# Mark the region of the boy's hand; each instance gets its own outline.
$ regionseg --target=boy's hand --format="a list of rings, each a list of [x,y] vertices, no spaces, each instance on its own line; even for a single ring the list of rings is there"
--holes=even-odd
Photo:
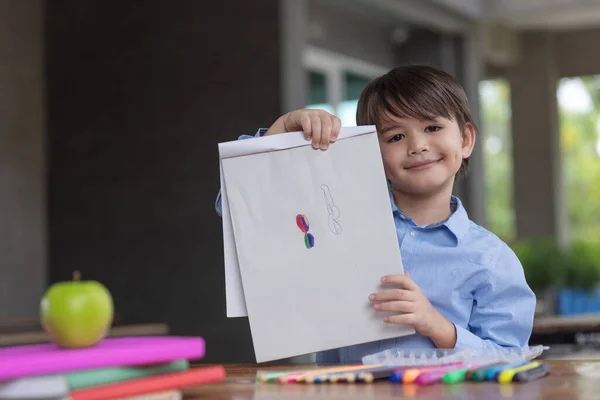
[[[388,289],[372,294],[369,299],[374,305],[375,311],[388,312],[394,312],[399,314],[383,318],[386,322],[398,324],[407,324],[413,326],[417,332],[432,339],[438,348],[454,348],[456,341],[456,331],[453,323],[447,319],[435,309],[407,273],[403,275],[389,275],[382,278],[383,284],[399,285],[401,288]]]
[[[312,140],[312,148],[326,150],[330,143],[336,142],[341,126],[341,122],[339,118],[323,110],[303,109],[290,112],[280,117],[268,130],[264,135],[269,135],[288,132],[299,131],[303,131],[306,140]]]

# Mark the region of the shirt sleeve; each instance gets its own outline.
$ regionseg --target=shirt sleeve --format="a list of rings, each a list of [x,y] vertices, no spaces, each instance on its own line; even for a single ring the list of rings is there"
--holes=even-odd
[[[316,355],[315,360],[316,364],[335,364],[340,363],[340,360],[339,349],[331,349],[333,350],[328,350],[316,353]]]
[[[259,128],[255,135],[254,136],[250,135],[242,135],[238,137],[238,140],[243,140],[252,138],[256,137],[260,137],[264,136],[264,133],[269,129],[267,128]],[[221,190],[220,189],[218,193],[216,198],[215,207],[216,211],[219,216],[222,216],[221,192]]]
[[[468,329],[455,325],[457,336],[455,348],[465,348],[484,349],[503,347],[527,347],[532,332],[536,301],[536,297],[526,282],[522,266],[516,255],[508,245],[504,244],[499,258],[496,265],[488,270],[483,280],[477,287],[474,293],[474,303]]]

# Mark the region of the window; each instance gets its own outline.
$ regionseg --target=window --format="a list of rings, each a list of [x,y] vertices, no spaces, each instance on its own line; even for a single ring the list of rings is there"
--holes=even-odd
[[[309,77],[309,95],[308,104],[307,108],[316,109],[323,109],[331,113],[334,113],[334,109],[330,103],[328,103],[327,94],[327,78],[325,74],[320,72],[314,71],[308,71]]]
[[[600,177],[600,75],[559,79],[557,94],[560,118],[561,152],[563,179],[566,206],[568,213],[568,220],[570,239],[578,241],[600,241]]]
[[[318,109],[323,109],[341,118],[342,126],[356,126],[355,116],[359,97],[363,89],[370,80],[388,71],[384,68],[338,54],[315,48],[309,47],[305,53],[304,65],[308,75],[309,88],[308,93],[308,103],[305,108]]]
[[[343,122],[345,126],[356,126],[356,111],[361,92],[368,83],[370,79],[361,75],[350,72],[344,72],[344,85],[345,93],[342,102],[339,103],[337,110],[337,114]]]
[[[504,80],[486,80],[479,83],[479,91],[481,107],[481,127],[483,142],[483,157],[485,176],[485,184],[486,212],[489,220],[488,224],[491,231],[504,240],[510,242],[515,239],[516,234],[515,219],[515,213],[513,201],[513,168],[511,130],[511,117],[510,90],[508,82]]]

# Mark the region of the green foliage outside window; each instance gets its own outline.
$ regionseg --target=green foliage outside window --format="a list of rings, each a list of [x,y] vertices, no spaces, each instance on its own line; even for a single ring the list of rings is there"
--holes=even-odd
[[[571,102],[580,103],[580,107],[569,107],[559,102],[560,141],[563,187],[570,243],[561,250],[552,238],[534,238],[523,241],[516,241],[512,185],[512,161],[510,116],[510,88],[506,81],[483,81],[480,86],[482,119],[481,127],[483,143],[488,223],[489,229],[511,244],[523,264],[528,282],[537,293],[552,287],[567,287],[593,289],[600,281],[600,76],[562,79],[558,84],[559,91],[572,84],[580,88],[581,98],[571,95]]]

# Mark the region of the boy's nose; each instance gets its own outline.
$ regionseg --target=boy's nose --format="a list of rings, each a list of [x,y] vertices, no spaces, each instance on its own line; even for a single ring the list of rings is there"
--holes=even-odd
[[[423,153],[428,151],[428,144],[427,142],[424,138],[418,137],[409,141],[409,145],[408,150],[409,150],[409,154],[414,155]]]

